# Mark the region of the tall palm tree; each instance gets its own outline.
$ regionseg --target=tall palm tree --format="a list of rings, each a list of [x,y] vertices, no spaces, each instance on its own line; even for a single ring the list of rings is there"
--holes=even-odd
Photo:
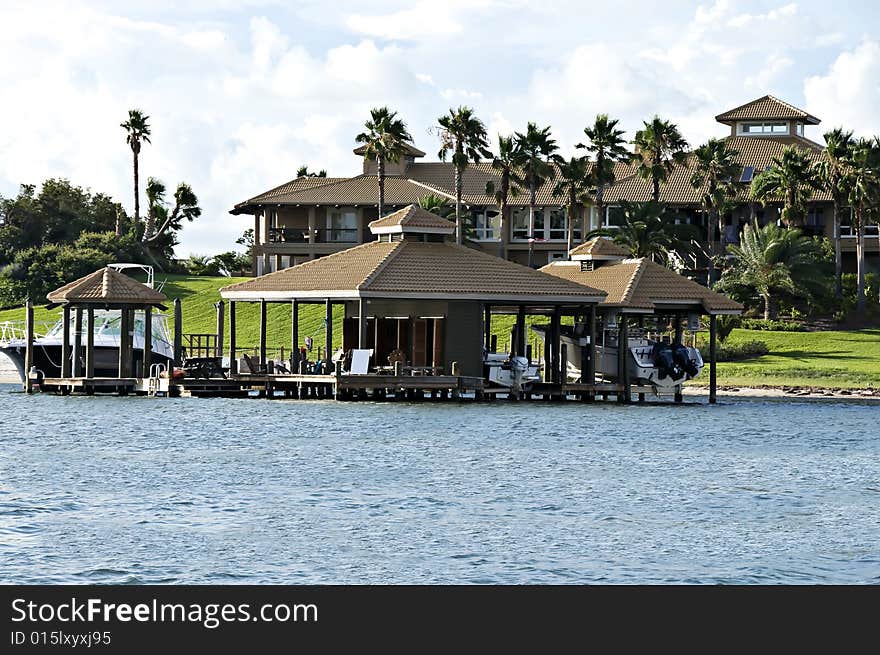
[[[717,224],[719,237],[723,231],[722,218],[724,210],[735,196],[737,189],[736,184],[740,166],[736,160],[738,151],[729,147],[726,140],[714,138],[694,150],[693,173],[690,182],[693,187],[701,192],[701,202],[708,216],[707,223],[709,227],[708,241],[712,257],[709,258],[709,285],[715,282],[714,241],[712,233]]]
[[[500,224],[499,257],[506,259],[507,255],[507,243],[509,211],[508,203],[510,198],[518,197],[525,183],[520,173],[524,160],[522,152],[519,148],[513,136],[504,137],[498,134],[498,154],[493,157],[492,168],[499,173],[500,177],[498,184],[491,180],[486,183],[486,194],[494,198],[499,207],[500,213]]]
[[[643,122],[644,127],[636,133],[633,143],[636,148],[634,157],[637,162],[637,171],[644,180],[651,180],[653,187],[653,198],[655,202],[659,202],[660,192],[660,184],[665,183],[676,165],[681,165],[686,161],[688,144],[675,124],[656,116],[649,122]]]
[[[809,297],[827,285],[827,273],[820,264],[822,258],[820,246],[812,239],[803,235],[798,228],[784,229],[771,222],[762,227],[755,225],[745,225],[739,245],[729,245],[728,250],[733,256],[732,265],[725,271],[717,288],[733,293],[745,289],[752,293],[757,292],[763,302],[765,319],[775,318],[776,309],[775,299],[781,292],[803,297]]]
[[[530,246],[529,251],[529,266],[532,266],[532,244],[534,237],[536,198],[537,188],[555,178],[556,171],[552,163],[554,153],[558,150],[555,140],[551,138],[549,126],[539,130],[534,122],[528,122],[526,133],[515,132],[514,138],[518,148],[522,152],[523,162],[523,177],[529,193],[529,214],[528,233]]]
[[[633,202],[622,200],[620,206],[623,222],[618,228],[601,228],[591,231],[586,237],[602,236],[609,238],[629,251],[631,256],[638,258],[644,257],[666,265],[672,252],[692,254],[696,235],[694,226],[675,224],[674,220],[667,214],[664,206],[660,203],[652,200],[647,202]]]
[[[386,171],[385,167],[388,162],[398,162],[407,151],[407,142],[412,141],[412,137],[408,131],[405,122],[397,117],[397,112],[391,112],[387,106],[370,109],[371,118],[365,122],[366,131],[356,135],[356,142],[365,145],[364,156],[365,160],[375,160],[377,164],[377,174],[379,190],[378,209],[378,214],[380,218],[384,215],[384,195]]]
[[[810,158],[805,151],[792,146],[785,146],[780,157],[774,157],[769,168],[755,176],[751,188],[751,197],[765,205],[781,198],[783,205],[781,220],[787,227],[803,225],[807,202],[810,198],[816,185],[814,172]]]
[[[166,187],[162,181],[153,177],[148,177],[145,190],[148,202],[148,209],[146,226],[143,236],[144,241],[153,235],[155,228],[157,215],[161,213],[161,211],[164,206]]]
[[[580,216],[584,202],[588,197],[590,185],[589,162],[586,157],[573,157],[566,161],[561,159],[557,160],[559,172],[558,180],[553,189],[552,193],[553,197],[564,197],[566,201],[567,227],[567,250],[570,252],[574,246],[573,237],[575,220]],[[586,233],[582,228],[582,235]]]
[[[813,163],[813,169],[819,186],[832,197],[833,207],[832,211],[833,233],[835,260],[835,297],[842,298],[842,262],[840,224],[840,210],[847,200],[847,190],[844,182],[846,175],[846,159],[853,144],[853,132],[836,128],[824,134],[826,147],[819,159]]]
[[[127,120],[119,125],[126,131],[126,141],[132,150],[133,160],[134,211],[135,224],[139,223],[140,218],[139,189],[139,156],[141,148],[143,142],[150,143],[151,130],[147,120],[150,118],[137,109],[131,109]]]
[[[322,169],[318,172],[314,172],[309,170],[308,165],[301,165],[297,170],[296,174],[297,178],[306,177],[315,177],[326,178],[327,174],[326,170]]]
[[[604,221],[604,192],[606,187],[614,184],[616,180],[615,163],[629,161],[631,154],[626,148],[626,141],[623,137],[625,131],[617,128],[618,120],[609,118],[608,114],[598,114],[593,125],[585,128],[584,132],[589,141],[585,144],[579,143],[575,147],[585,149],[595,157],[592,172],[593,183],[596,185],[595,204],[601,225]]]
[[[861,138],[853,143],[845,160],[846,171],[844,183],[849,190],[848,199],[853,209],[853,227],[856,233],[857,275],[857,313],[863,317],[866,307],[864,233],[867,222],[873,216],[876,221],[880,207],[880,139]]]
[[[456,242],[460,245],[463,241],[462,209],[463,173],[470,162],[478,163],[483,158],[490,158],[486,129],[482,121],[475,116],[472,107],[461,106],[454,110],[450,109],[448,114],[440,117],[438,123],[440,128],[441,148],[437,156],[444,162],[451,151],[454,171],[454,181],[456,200],[455,213],[456,221]]]

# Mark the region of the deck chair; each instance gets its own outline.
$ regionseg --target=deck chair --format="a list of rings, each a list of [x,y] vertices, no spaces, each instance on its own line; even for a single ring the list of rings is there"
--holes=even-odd
[[[243,353],[242,356],[248,368],[250,374],[255,374],[259,375],[263,374],[267,374],[267,368],[265,364],[258,364],[254,363],[252,359],[245,353]]]

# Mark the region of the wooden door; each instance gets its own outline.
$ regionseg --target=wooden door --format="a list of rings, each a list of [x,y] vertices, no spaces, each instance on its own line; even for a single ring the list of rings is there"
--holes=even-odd
[[[424,319],[413,319],[414,327],[413,359],[412,366],[426,366],[427,344],[427,321]]]
[[[432,358],[432,366],[439,367],[444,366],[444,343],[445,335],[443,318],[434,319]]]

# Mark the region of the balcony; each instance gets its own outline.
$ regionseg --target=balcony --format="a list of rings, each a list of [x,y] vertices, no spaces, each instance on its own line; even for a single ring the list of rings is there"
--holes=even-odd
[[[309,244],[309,228],[296,227],[268,228],[268,243],[273,244],[287,243],[292,244]],[[357,228],[323,228],[314,230],[315,243],[357,243]]]

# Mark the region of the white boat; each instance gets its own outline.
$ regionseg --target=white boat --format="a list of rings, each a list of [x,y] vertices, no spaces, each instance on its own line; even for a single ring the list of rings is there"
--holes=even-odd
[[[658,393],[670,393],[685,382],[698,376],[704,365],[701,354],[696,348],[657,341],[640,336],[635,336],[628,339],[627,367],[630,381],[634,384],[653,386]],[[569,379],[581,380],[582,349],[589,346],[589,335],[584,334],[583,325],[570,326],[560,326],[560,340],[566,347],[566,366]],[[616,330],[606,330],[603,339],[596,344],[596,374],[604,378],[614,380],[618,379],[618,347]],[[535,325],[531,328],[544,340],[548,326]]]
[[[94,377],[117,377],[121,313],[117,310],[94,310]],[[151,334],[152,356],[147,366],[143,365],[144,321],[143,312],[135,312],[133,336],[135,371],[143,371],[142,377],[148,376],[151,364],[168,364],[173,358],[173,345],[167,323],[167,315],[152,312],[152,330]],[[64,323],[62,317],[42,335],[35,335],[33,366],[45,377],[60,377],[61,371]],[[25,378],[25,361],[26,339],[23,321],[8,321],[0,323],[0,351],[12,360],[23,382]],[[135,264],[110,264],[118,270],[138,268],[147,272],[147,285],[153,287],[152,267]],[[74,351],[74,336],[77,331],[75,312],[70,313],[71,372],[77,355]],[[85,371],[86,317],[84,311],[80,328],[82,351],[80,358],[81,370]]]
[[[500,386],[518,390],[524,385],[531,382],[541,381],[539,367],[530,363],[526,357],[518,356],[511,356],[507,353],[485,353],[484,358],[484,364],[488,370],[488,379],[490,383]]]

